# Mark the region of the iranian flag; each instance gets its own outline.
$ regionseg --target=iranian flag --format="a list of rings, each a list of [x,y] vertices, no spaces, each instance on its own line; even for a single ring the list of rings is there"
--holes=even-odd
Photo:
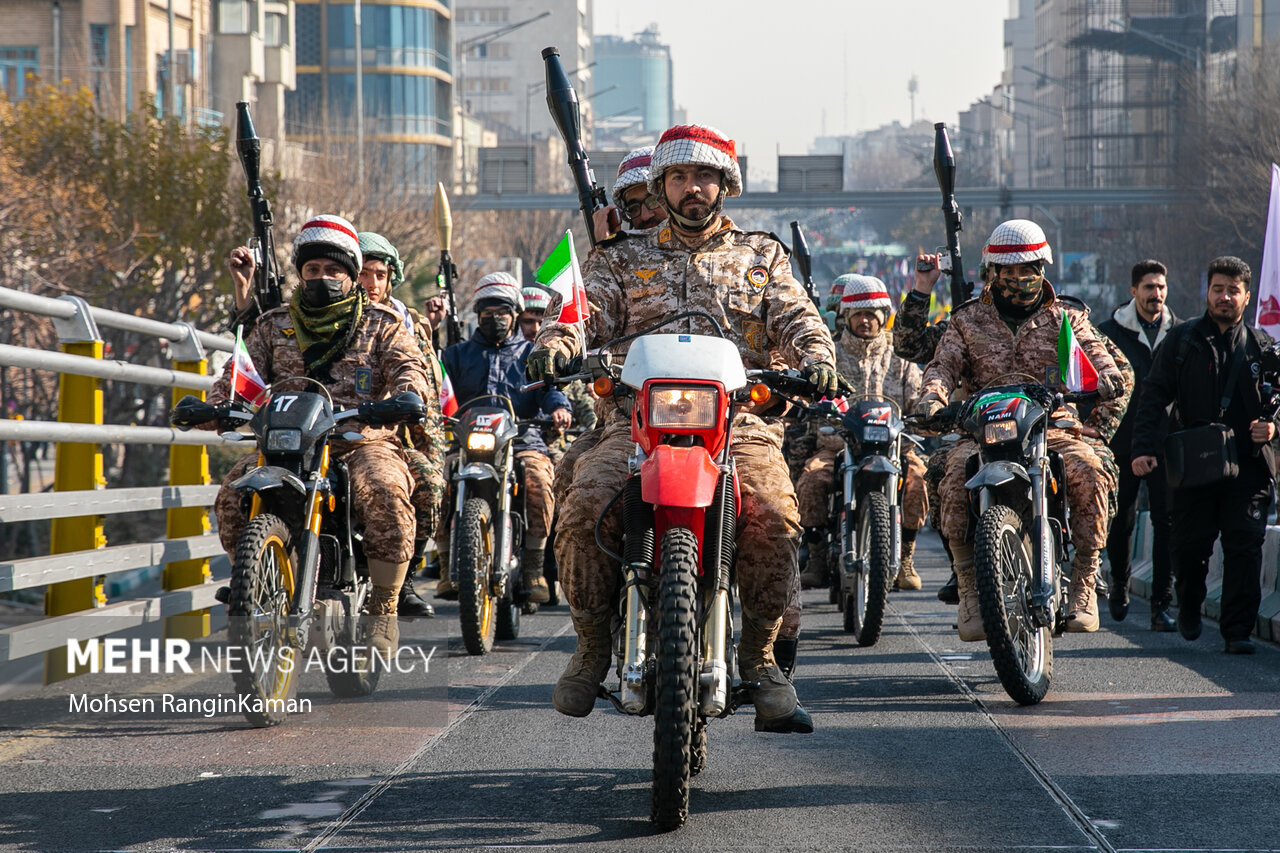
[[[235,345],[233,357],[231,381],[232,400],[237,395],[248,401],[256,407],[261,405],[265,398],[267,385],[256,369],[242,337],[242,326],[237,326]]]
[[[545,263],[538,269],[534,279],[562,296],[561,310],[556,322],[570,324],[583,322],[589,315],[589,309],[581,272],[573,245],[571,231],[566,231],[564,236]]]
[[[449,376],[443,362],[437,359],[441,373],[441,384],[439,395],[442,413],[447,416],[453,416],[458,410],[458,402]]]
[[[1071,392],[1097,391],[1098,374],[1079,344],[1071,325],[1069,316],[1064,310],[1058,343],[1059,369],[1064,382]]]

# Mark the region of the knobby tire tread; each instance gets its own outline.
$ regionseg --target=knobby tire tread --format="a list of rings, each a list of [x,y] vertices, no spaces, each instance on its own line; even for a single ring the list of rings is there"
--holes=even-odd
[[[662,562],[658,597],[656,699],[654,718],[654,747],[651,821],[659,831],[675,830],[685,823],[688,814],[689,782],[692,770],[698,693],[697,663],[698,637],[696,608],[698,555],[697,541],[692,532],[683,528],[673,528],[664,535],[662,543]]]
[[[279,539],[287,562],[285,571],[291,571],[293,562],[291,535],[287,525],[277,515],[262,513],[250,520],[242,532],[236,546],[231,572],[227,610],[229,644],[251,650],[258,638],[254,634],[254,591],[260,582],[269,582],[263,562],[264,553],[272,539]],[[246,709],[245,716],[254,727],[273,727],[287,719],[287,710],[273,711],[266,700],[270,698],[287,698],[292,694],[299,660],[295,651],[294,666],[284,673],[277,650],[284,648],[285,639],[282,635],[274,638],[271,648],[271,659],[275,664],[273,671],[284,680],[273,697],[269,696],[260,672],[253,665],[244,665],[233,669],[233,682],[238,694],[251,696],[262,704],[262,710]],[[283,605],[287,611],[289,603],[286,599]]]
[[[860,631],[851,617],[849,609],[858,606],[851,595],[846,601],[845,630],[854,633],[857,644],[862,647],[870,647],[877,643],[881,635],[890,590],[894,577],[892,556],[892,515],[886,497],[878,492],[867,492],[859,502],[857,513],[869,513],[866,571],[867,601]],[[861,526],[855,517],[856,529],[860,530]]]
[[[458,568],[457,580],[459,615],[464,646],[470,655],[484,655],[491,651],[495,638],[497,615],[494,610],[502,605],[491,596],[490,574],[493,562],[491,512],[488,503],[479,498],[468,498],[456,523],[454,539],[454,555]]]

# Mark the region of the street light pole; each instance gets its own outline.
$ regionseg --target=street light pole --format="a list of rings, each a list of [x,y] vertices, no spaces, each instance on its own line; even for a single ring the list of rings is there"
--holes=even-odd
[[[361,0],[354,0],[353,8],[354,16],[355,62],[356,116],[357,186],[364,190],[364,122],[362,57],[362,37]]]

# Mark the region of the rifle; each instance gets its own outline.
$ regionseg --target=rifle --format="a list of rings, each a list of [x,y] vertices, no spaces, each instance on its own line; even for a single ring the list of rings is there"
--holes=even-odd
[[[591,246],[596,246],[593,217],[594,212],[607,206],[608,202],[604,189],[595,183],[595,178],[582,142],[579,107],[577,96],[564,70],[556,47],[547,47],[542,50],[546,71],[547,104],[568,152],[568,161],[578,193],[580,205]]]
[[[457,276],[457,271],[450,254],[451,233],[452,229],[451,213],[447,195],[442,183],[438,183],[435,198],[435,208],[436,224],[441,249],[437,280],[444,294],[446,309],[446,346],[451,346],[460,342],[462,336],[455,303],[453,284]]]
[[[941,193],[947,240],[947,252],[950,258],[950,289],[952,310],[972,296],[972,284],[965,281],[959,238],[963,226],[962,215],[955,198],[955,183],[956,167],[955,160],[944,122],[935,123],[935,141],[934,170]]]
[[[240,325],[251,326],[258,316],[281,305],[283,301],[281,286],[283,277],[278,267],[272,228],[273,220],[270,203],[265,196],[260,180],[260,161],[261,141],[257,134],[250,115],[248,102],[240,100],[237,104],[237,129],[236,142],[239,156],[246,179],[252,214],[254,235],[248,243],[255,262],[253,302],[235,315],[230,325],[230,329]]]
[[[800,272],[802,282],[817,311],[822,312],[822,305],[811,274],[811,254],[798,221],[792,221],[790,225],[793,239],[793,254]]]

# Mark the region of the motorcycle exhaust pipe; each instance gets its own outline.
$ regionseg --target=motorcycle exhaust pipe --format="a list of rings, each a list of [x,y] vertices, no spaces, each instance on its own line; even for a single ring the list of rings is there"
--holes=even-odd
[[[721,715],[728,705],[729,693],[729,676],[726,661],[726,643],[729,621],[728,594],[726,590],[719,589],[714,592],[703,632],[702,656],[704,661],[700,678],[700,711],[704,716],[713,717]]]
[[[645,662],[647,655],[647,623],[648,607],[645,599],[646,587],[635,581],[635,571],[630,571],[626,594],[625,633],[623,657],[624,662],[620,680],[620,698],[623,709],[629,714],[641,714],[646,706],[647,693],[645,682]]]

